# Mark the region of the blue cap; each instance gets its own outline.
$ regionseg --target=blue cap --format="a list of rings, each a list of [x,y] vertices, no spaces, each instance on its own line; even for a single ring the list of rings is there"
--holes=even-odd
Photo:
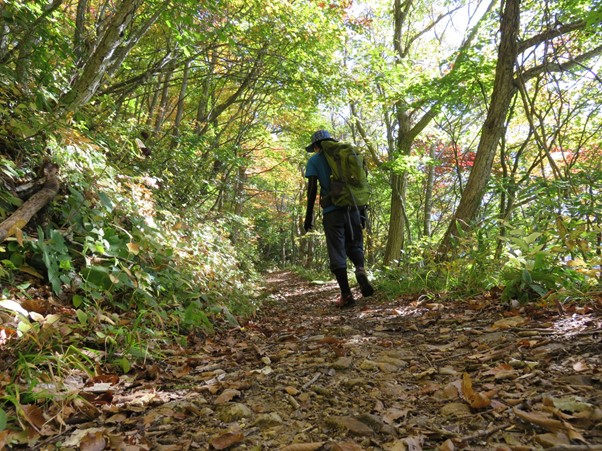
[[[311,144],[307,146],[305,148],[307,152],[311,152],[313,149],[314,144],[324,140],[331,140],[335,141],[327,130],[319,130],[312,134],[311,140]]]

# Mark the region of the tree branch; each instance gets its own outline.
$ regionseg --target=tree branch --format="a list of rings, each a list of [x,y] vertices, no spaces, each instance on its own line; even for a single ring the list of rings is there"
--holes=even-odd
[[[602,54],[602,46],[599,46],[574,58],[564,63],[554,63],[552,64],[548,63],[539,65],[527,70],[520,75],[523,80],[528,80],[535,77],[540,74],[546,72],[561,72],[569,70],[572,68],[581,66],[582,68],[584,62],[592,58]]]
[[[573,31],[585,28],[587,24],[585,20],[581,20],[570,24],[563,25],[555,29],[547,30],[546,31],[521,42],[519,45],[518,53],[520,54],[532,47],[542,43],[546,41],[557,37],[567,33]]]

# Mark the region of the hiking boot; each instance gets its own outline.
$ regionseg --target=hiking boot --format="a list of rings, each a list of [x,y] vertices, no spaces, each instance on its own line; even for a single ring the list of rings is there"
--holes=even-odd
[[[357,282],[358,282],[363,297],[368,297],[374,294],[374,289],[370,283],[364,269],[358,269],[355,273]]]
[[[350,293],[346,293],[348,294],[341,294],[341,295],[334,305],[339,308],[342,309],[353,308],[351,307],[355,306],[355,301],[352,294]]]

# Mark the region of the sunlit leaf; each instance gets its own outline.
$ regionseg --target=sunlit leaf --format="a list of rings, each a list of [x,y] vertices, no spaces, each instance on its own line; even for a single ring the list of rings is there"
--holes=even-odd
[[[464,373],[462,381],[461,389],[462,395],[471,407],[475,409],[481,409],[489,406],[491,403],[490,399],[483,393],[478,393],[473,390],[472,383],[472,379],[468,373]]]
[[[131,242],[130,241],[127,245],[129,252],[135,255],[138,255],[140,251],[140,245],[136,243]]]

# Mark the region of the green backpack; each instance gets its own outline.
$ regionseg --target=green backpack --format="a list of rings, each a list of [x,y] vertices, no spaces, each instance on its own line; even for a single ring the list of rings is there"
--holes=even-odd
[[[367,173],[363,155],[353,146],[349,144],[331,141],[322,141],[322,150],[332,171],[330,187],[330,193],[325,199],[321,199],[321,206],[325,207],[332,204],[343,207],[363,207],[368,205],[370,196],[370,187],[367,180]]]

